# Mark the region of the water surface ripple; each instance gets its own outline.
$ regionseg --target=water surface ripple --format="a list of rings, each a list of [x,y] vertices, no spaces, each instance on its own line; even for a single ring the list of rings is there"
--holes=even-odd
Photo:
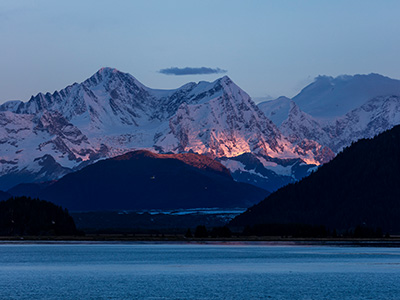
[[[0,299],[290,299],[294,300],[299,299],[400,299],[400,248],[390,248],[290,245],[254,244],[198,244],[126,243],[55,243],[13,244],[1,243],[0,248]]]

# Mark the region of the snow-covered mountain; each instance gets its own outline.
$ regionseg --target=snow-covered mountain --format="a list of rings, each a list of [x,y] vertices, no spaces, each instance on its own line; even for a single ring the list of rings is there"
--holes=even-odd
[[[21,182],[56,179],[66,173],[102,158],[112,157],[136,149],[150,149],[163,153],[194,152],[228,160],[246,153],[277,160],[296,159],[307,164],[317,165],[333,158],[333,152],[313,141],[291,142],[282,134],[273,122],[267,118],[246,93],[225,76],[213,82],[189,83],[175,90],[157,90],[146,87],[132,76],[111,68],[104,68],[82,83],[76,83],[52,94],[38,94],[27,102],[17,101],[7,102],[0,106],[0,141],[2,145],[0,152],[0,190]],[[52,162],[52,168],[46,168],[42,160]]]
[[[370,138],[400,123],[400,81],[375,74],[368,75],[342,76],[336,78],[321,76],[317,78],[315,82],[303,89],[299,95],[295,96],[292,100],[282,97],[269,102],[260,103],[259,106],[267,116],[272,114],[280,117],[273,119],[283,135],[287,136],[290,142],[297,143],[307,140],[315,141],[337,153],[354,142],[362,138]]]
[[[352,76],[346,75],[339,76],[335,78],[327,76],[320,76],[316,78],[314,82],[307,86],[297,95],[292,100],[299,106],[301,110],[315,118],[332,120],[342,116],[350,111],[359,107],[371,99],[380,96],[400,95],[400,81],[374,73],[366,75],[356,75]]]

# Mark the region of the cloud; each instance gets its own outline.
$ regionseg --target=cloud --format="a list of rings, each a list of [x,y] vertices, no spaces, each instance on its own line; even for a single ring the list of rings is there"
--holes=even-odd
[[[172,68],[168,68],[159,70],[159,74],[160,73],[167,75],[174,75],[178,76],[183,75],[190,75],[209,74],[218,74],[225,73],[228,71],[218,68],[199,67],[197,68],[187,67],[183,68],[171,67]]]

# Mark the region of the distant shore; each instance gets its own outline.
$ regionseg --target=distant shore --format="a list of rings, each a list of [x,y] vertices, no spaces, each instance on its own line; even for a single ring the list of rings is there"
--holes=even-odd
[[[13,243],[18,243],[55,242],[57,243],[68,242],[129,242],[160,243],[201,243],[203,244],[224,243],[228,244],[233,243],[252,243],[259,244],[266,243],[271,245],[276,244],[313,245],[348,246],[388,247],[400,247],[400,236],[385,238],[296,238],[287,237],[289,238],[268,236],[258,237],[259,236],[242,237],[220,238],[187,238],[182,235],[142,235],[138,234],[134,235],[124,234],[109,234],[105,235],[99,234],[93,234],[82,236],[0,236],[0,245],[8,242]]]

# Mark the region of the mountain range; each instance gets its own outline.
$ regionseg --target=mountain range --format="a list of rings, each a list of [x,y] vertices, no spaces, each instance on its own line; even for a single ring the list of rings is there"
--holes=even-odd
[[[246,93],[225,76],[211,83],[207,82],[189,83],[175,90],[157,90],[146,87],[132,76],[111,68],[103,68],[82,83],[76,83],[52,94],[39,94],[31,98],[28,102],[16,101],[6,102],[0,106],[0,155],[1,159],[0,180],[0,189],[7,189],[19,183],[54,180],[100,159],[112,157],[137,149],[147,149],[162,153],[172,153],[193,152],[207,155],[214,158],[228,158],[222,161],[229,167],[229,159],[245,153],[252,153],[258,156],[266,169],[271,166],[270,159],[276,159],[272,166],[278,165],[280,160],[292,160],[293,164],[316,165],[330,160],[334,156],[330,150],[313,141],[291,143],[262,112]]]
[[[307,176],[320,165],[329,161],[346,146],[361,138],[373,136],[400,123],[399,106],[400,82],[377,74],[333,77],[321,76],[292,99],[283,97],[256,105],[251,97],[226,76],[212,82],[189,83],[179,88],[171,90],[160,90],[148,88],[131,75],[111,68],[103,68],[82,83],[75,83],[58,92],[34,95],[29,101],[10,101],[0,105],[0,189],[7,190],[18,184],[57,180],[68,174],[82,169],[100,160],[114,157],[134,150],[145,149],[161,154],[196,153],[215,159],[229,169],[235,180],[252,184],[270,191]]]

